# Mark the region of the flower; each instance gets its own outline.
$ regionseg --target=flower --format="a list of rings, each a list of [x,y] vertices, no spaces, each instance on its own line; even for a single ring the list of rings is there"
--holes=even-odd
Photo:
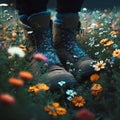
[[[17,33],[16,32],[12,32],[12,37],[17,37]]]
[[[29,79],[29,80],[33,79],[33,76],[30,72],[26,71],[21,71],[17,74],[22,78]]]
[[[120,49],[117,49],[113,51],[112,56],[114,57],[118,57],[119,59],[120,55]]]
[[[28,92],[34,92],[36,94],[41,91],[46,91],[50,89],[50,87],[43,83],[38,83],[40,84],[36,84],[35,86],[30,86],[28,90]]]
[[[105,68],[106,63],[102,62],[104,61],[102,59],[99,63],[98,61],[95,65],[93,65],[94,70],[96,71],[100,71],[100,70]]]
[[[24,86],[24,81],[23,80],[12,77],[7,81],[11,84],[17,86]]]
[[[54,116],[59,116],[64,115],[68,112],[67,111],[65,108],[61,107],[59,103],[57,102],[56,102],[52,103],[52,104],[45,107],[44,110],[48,112],[48,114]]]
[[[23,51],[27,51],[26,46],[25,46],[22,44],[19,45],[19,46]]]
[[[101,40],[100,43],[101,44],[103,44],[108,41],[108,38],[105,38]]]
[[[109,41],[105,44],[103,45],[105,46],[109,46],[115,43],[114,42],[114,41],[111,40]]]
[[[115,35],[119,33],[115,31],[111,31],[110,33],[111,35]]]
[[[5,102],[3,103],[14,104],[16,102],[14,97],[7,93],[3,93],[1,94],[0,95],[0,101]]]
[[[91,93],[93,96],[97,96],[101,94],[102,90],[103,90],[101,85],[99,84],[93,84],[91,88]]]
[[[41,90],[45,90],[43,91],[49,90],[50,87],[43,83],[40,83],[36,85],[37,88]]]
[[[90,81],[93,82],[97,81],[100,77],[99,75],[95,73],[96,74],[92,74],[90,77]]]
[[[2,7],[7,7],[9,5],[5,3],[1,3],[0,6],[0,7],[4,6]]]
[[[41,53],[37,53],[33,55],[33,58],[37,60],[44,61],[44,62],[47,61],[47,57]]]
[[[104,12],[101,16],[101,18],[105,18],[106,16],[106,14]]]
[[[81,96],[75,95],[77,96],[75,96],[69,100],[77,107],[83,107],[85,104],[86,103],[84,98]]]
[[[94,118],[94,114],[87,109],[81,109],[81,110],[77,112],[76,116],[77,120],[93,120]]]
[[[67,90],[66,93],[68,95],[74,97],[74,95],[78,94],[73,90],[71,89],[69,90]]]
[[[20,47],[14,46],[13,47],[9,47],[8,49],[8,53],[12,56],[18,55],[18,56],[22,58],[23,57],[25,56],[25,53]]]
[[[59,85],[62,86],[66,83],[65,81],[62,81],[58,82]]]
[[[34,86],[30,86],[28,90],[28,92],[34,92],[32,93],[37,94],[41,91],[39,89]]]

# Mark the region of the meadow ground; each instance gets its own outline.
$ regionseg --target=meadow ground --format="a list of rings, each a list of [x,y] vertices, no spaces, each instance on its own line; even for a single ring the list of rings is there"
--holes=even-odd
[[[80,86],[69,89],[64,89],[65,82],[63,81],[58,83],[60,87],[59,91],[53,92],[50,91],[49,80],[43,81],[39,74],[39,76],[35,76],[32,69],[30,65],[30,58],[32,49],[30,39],[33,39],[31,30],[27,31],[23,26],[18,17],[17,11],[13,8],[6,4],[0,4],[0,119],[3,120],[94,120],[119,120],[120,118],[119,111],[120,113],[120,103],[119,105],[120,97],[120,10],[119,8],[100,10],[95,10],[91,11],[84,8],[81,10],[80,15],[81,25],[80,32],[76,34],[76,39],[80,44],[82,48],[86,50],[95,61],[90,65],[95,68],[96,73],[91,75],[90,78],[78,80],[78,85]],[[41,61],[36,61],[39,67],[40,67],[44,70],[46,69],[41,57]],[[75,72],[73,67],[71,63],[66,63],[71,73]],[[51,18],[54,19],[55,12],[53,10]]]

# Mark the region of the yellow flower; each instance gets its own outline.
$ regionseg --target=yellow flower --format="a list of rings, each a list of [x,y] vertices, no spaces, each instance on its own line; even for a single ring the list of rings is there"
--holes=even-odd
[[[93,96],[97,96],[101,94],[102,90],[103,90],[101,85],[99,84],[93,84],[93,86],[91,88],[91,93]]]
[[[65,108],[61,107],[59,103],[57,102],[56,102],[52,103],[52,104],[45,107],[44,110],[48,112],[48,114],[54,116],[59,116],[64,115],[68,112],[67,111]]]
[[[85,104],[86,103],[84,98],[81,96],[75,95],[77,96],[75,96],[69,100],[77,107],[83,107]]]
[[[90,81],[93,82],[97,81],[100,77],[99,75],[95,73],[96,74],[92,74],[90,77]]]
[[[114,57],[118,57],[119,59],[120,55],[120,49],[117,49],[113,51],[112,56]]]
[[[41,83],[37,84],[34,86],[30,86],[28,90],[28,92],[32,92],[36,94],[40,92],[41,91],[46,91],[50,89],[48,85],[47,87],[47,85],[43,83],[39,84]]]
[[[101,40],[100,43],[101,44],[103,44],[108,41],[108,38],[105,38]]]
[[[36,88],[41,89],[39,90],[45,91],[50,89],[50,87],[43,83],[40,83],[36,85]]]
[[[115,42],[111,40],[109,41],[105,44],[103,45],[105,46],[109,46],[113,44]]]

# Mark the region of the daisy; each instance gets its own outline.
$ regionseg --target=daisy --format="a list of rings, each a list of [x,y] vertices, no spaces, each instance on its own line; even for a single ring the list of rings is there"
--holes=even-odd
[[[112,56],[115,57],[120,57],[120,49],[117,49],[113,51]]]
[[[96,71],[100,71],[100,70],[105,68],[106,62],[105,64],[103,60],[101,60],[101,61],[96,63],[96,64],[93,65],[94,70]]]

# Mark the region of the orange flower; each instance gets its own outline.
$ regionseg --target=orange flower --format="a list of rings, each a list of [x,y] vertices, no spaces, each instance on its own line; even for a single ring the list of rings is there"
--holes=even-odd
[[[56,109],[56,113],[59,115],[63,115],[67,113],[65,112],[67,112],[65,108],[59,107],[57,108]]]
[[[23,51],[27,51],[26,46],[25,46],[22,44],[19,45],[19,46]]]
[[[109,41],[105,44],[103,45],[105,46],[109,46],[113,44],[115,42],[111,40]]]
[[[119,33],[115,31],[111,31],[110,33],[111,35],[115,35]]]
[[[28,92],[34,92],[34,94],[36,94],[40,92],[41,91],[37,88],[33,86],[31,87],[29,87]]]
[[[6,93],[7,94],[0,94],[0,101],[10,104],[14,104],[16,102],[14,97]]]
[[[13,32],[12,35],[12,37],[17,37],[17,33],[15,32]]]
[[[77,96],[75,96],[69,100],[77,107],[83,107],[85,104],[86,103],[84,98],[81,96],[75,95]]]
[[[65,115],[67,112],[65,108],[61,107],[59,103],[57,102],[56,102],[52,103],[52,104],[45,107],[44,110],[48,112],[48,114],[54,116],[58,116]]]
[[[115,49],[117,50],[113,51],[112,55],[114,56],[112,57],[118,57],[119,59],[120,55],[120,49]]]
[[[105,38],[101,40],[100,43],[101,44],[103,44],[108,41],[108,38]]]
[[[9,79],[8,82],[13,85],[18,86],[23,86],[24,85],[24,81],[23,80],[12,77],[12,78]]]
[[[45,85],[47,84],[41,83],[39,84],[37,84],[36,87],[41,90],[49,90],[49,86]]]
[[[97,81],[100,77],[99,75],[95,73],[96,74],[92,74],[90,77],[90,81],[93,82]]]
[[[45,91],[50,89],[49,86],[45,85],[47,84],[42,83],[40,84],[38,84],[34,86],[29,87],[28,92],[34,92],[36,94],[41,91]]]
[[[22,78],[29,79],[29,80],[33,79],[33,76],[30,72],[26,71],[20,71],[18,75]]]
[[[91,93],[93,96],[97,96],[101,94],[102,90],[103,90],[101,85],[99,84],[93,84],[93,86],[91,88]]]

